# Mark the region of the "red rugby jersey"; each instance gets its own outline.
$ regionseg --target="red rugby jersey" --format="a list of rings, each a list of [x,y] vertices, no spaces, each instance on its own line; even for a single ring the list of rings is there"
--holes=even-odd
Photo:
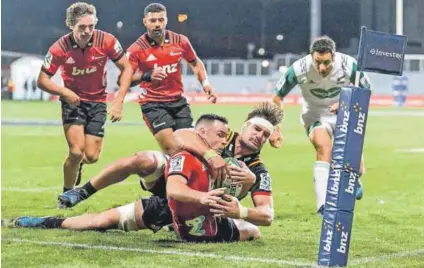
[[[112,34],[95,29],[92,37],[84,49],[80,48],[73,37],[72,32],[63,36],[51,46],[46,56],[41,70],[50,75],[54,75],[59,68],[60,68],[65,87],[71,89],[79,96],[82,101],[101,102],[106,102],[106,64],[108,58],[114,61],[118,60],[125,54],[119,42]]]
[[[181,75],[181,67],[180,62],[183,59],[189,62],[196,60],[197,56],[191,45],[189,40],[186,36],[167,30],[165,34],[165,39],[163,44],[159,45],[153,40],[146,33],[139,37],[128,49],[129,58],[134,71],[139,70],[143,73],[151,71],[156,67],[162,67],[168,75],[163,81],[147,82],[143,82],[139,85],[143,90],[142,96],[139,103],[154,102],[165,102],[178,100],[182,96],[183,90],[183,85]]]
[[[205,241],[215,236],[217,232],[217,224],[214,217],[209,211],[210,207],[197,204],[183,203],[168,197],[168,202],[172,213],[175,229],[181,238],[188,238],[192,237],[197,238],[206,238]],[[209,177],[206,166],[195,156],[185,151],[183,151],[173,156],[169,161],[165,172],[165,177],[175,174],[181,175],[187,179],[187,186],[195,190],[203,192],[208,192],[211,188]]]

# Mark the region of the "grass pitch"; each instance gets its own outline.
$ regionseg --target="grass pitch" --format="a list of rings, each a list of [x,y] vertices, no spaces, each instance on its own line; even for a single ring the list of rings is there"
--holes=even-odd
[[[54,230],[2,229],[2,252],[1,264],[5,267],[225,267],[230,265],[240,267],[307,267],[316,263],[321,223],[321,219],[315,215],[315,199],[312,176],[314,153],[299,122],[300,107],[285,107],[284,136],[284,148],[276,150],[266,145],[262,152],[262,158],[272,176],[275,216],[272,226],[261,228],[262,238],[257,241],[228,244],[193,244],[177,242],[173,233],[162,231],[156,234],[146,231],[126,233],[118,231],[98,232],[79,232],[64,230]],[[367,127],[364,150],[367,171],[362,180],[365,192],[363,200],[356,204],[349,260],[350,267],[424,267],[424,177],[422,169],[424,164],[424,153],[407,151],[411,149],[424,148],[424,110],[411,110],[371,109]],[[2,157],[1,170],[2,218],[26,215],[43,216],[50,215],[71,216],[89,212],[96,212],[133,201],[139,197],[148,195],[138,187],[137,177],[131,177],[125,182],[102,191],[73,209],[65,210],[56,209],[57,196],[62,188],[62,163],[68,151],[61,126],[35,126],[21,125],[15,126],[2,124]],[[84,168],[83,183],[98,172],[107,164],[120,157],[129,155],[139,150],[154,150],[159,148],[149,131],[142,122],[139,106],[129,102],[124,107],[123,123],[135,124],[109,124],[106,128],[105,144],[99,162]],[[2,102],[2,119],[60,120],[60,107],[59,103],[15,102]],[[204,112],[215,112],[227,116],[233,129],[239,129],[251,106],[205,106],[192,106],[195,117]],[[244,205],[251,206],[251,200],[245,200]]]

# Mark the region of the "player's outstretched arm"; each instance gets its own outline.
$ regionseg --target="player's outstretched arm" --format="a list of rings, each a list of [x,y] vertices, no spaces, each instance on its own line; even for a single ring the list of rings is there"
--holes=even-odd
[[[78,95],[73,91],[65,87],[62,87],[53,82],[51,78],[52,76],[41,70],[37,80],[37,87],[44,91],[53,95],[58,95],[67,102],[73,106],[78,106],[80,103],[80,99]]]
[[[189,129],[181,129],[174,132],[173,134],[176,145],[177,150],[185,150],[190,152],[202,158],[207,162],[211,170],[212,178],[216,179],[220,181],[226,178],[229,173],[229,170],[223,158],[214,151],[193,131]]]

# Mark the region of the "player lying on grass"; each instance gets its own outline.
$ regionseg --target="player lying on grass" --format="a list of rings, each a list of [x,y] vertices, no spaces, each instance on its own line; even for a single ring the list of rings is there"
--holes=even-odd
[[[166,191],[169,197],[169,205],[172,211],[168,208],[166,198],[161,199],[162,205],[167,208],[168,220],[173,221],[177,234],[183,239],[190,241],[238,241],[260,237],[259,229],[253,224],[240,220],[234,220],[227,217],[215,217],[210,205],[220,202],[224,198],[231,201],[231,196],[224,195],[224,188],[212,189],[213,183],[202,160],[189,152],[183,151],[172,157],[166,171],[167,181]],[[157,213],[163,211],[154,209],[149,214],[145,209],[145,203],[139,200],[127,205],[111,209],[101,213],[87,214],[80,216],[68,218],[52,217],[20,217],[12,221],[9,226],[28,228],[57,228],[79,230],[96,230],[119,229],[130,231],[149,228],[154,230],[154,226],[148,226],[146,221],[152,213],[156,213],[158,217],[162,216]],[[226,138],[229,131],[226,118],[215,115],[204,115],[198,121],[195,128],[195,133],[213,150],[219,154],[223,151],[227,142]],[[241,196],[245,195],[248,189],[254,184],[252,180],[249,184],[243,185]],[[224,214],[222,210],[217,210],[219,214]],[[156,195],[154,198],[159,199]]]
[[[274,91],[273,101],[282,107],[283,100],[288,93],[297,85],[301,88],[302,95],[304,99],[303,110],[300,119],[305,128],[307,134],[316,151],[316,161],[314,165],[313,172],[318,214],[323,212],[330,168],[330,163],[332,156],[332,140],[337,118],[336,113],[337,113],[341,87],[353,85],[355,81],[357,66],[355,59],[347,55],[337,52],[336,53],[335,42],[326,35],[315,40],[312,44],[310,50],[310,54],[300,59],[293,64],[279,81]],[[359,84],[361,88],[370,88],[370,84],[368,78],[361,72]],[[273,135],[270,143],[279,146],[282,138],[281,135]],[[356,199],[361,199],[364,194],[360,183],[356,193]],[[362,160],[361,163],[360,175],[364,174],[365,170]]]
[[[260,160],[260,151],[277,125],[281,123],[283,115],[279,107],[270,103],[263,103],[256,107],[248,114],[247,119],[240,133],[232,132],[228,135],[227,145],[222,155],[226,157],[234,157],[243,162],[249,167],[250,171],[236,167],[229,166],[231,178],[242,183],[254,179],[255,183],[250,190],[254,208],[249,208],[247,220],[257,225],[270,225],[274,217],[273,208],[271,177],[265,166]],[[61,195],[61,202],[71,207],[88,198],[95,193],[108,186],[124,180],[132,174],[140,176],[141,185],[146,190],[150,191],[155,196],[143,200],[144,209],[150,214],[152,230],[170,223],[169,209],[162,199],[166,197],[165,188],[164,171],[167,160],[165,155],[159,152],[146,151],[137,153],[129,157],[119,159],[105,168],[102,172],[82,187],[73,190]],[[207,163],[211,169],[221,167],[224,160],[213,151],[208,148],[195,132],[187,129],[179,130],[174,133],[178,147],[194,153],[198,156],[203,156],[203,160]],[[228,212],[227,216],[233,216],[239,213],[237,202],[221,202]],[[250,170],[254,174],[252,179]]]

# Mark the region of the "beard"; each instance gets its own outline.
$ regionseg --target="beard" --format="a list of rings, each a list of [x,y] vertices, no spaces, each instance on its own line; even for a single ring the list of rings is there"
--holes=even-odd
[[[257,152],[260,151],[260,148],[255,147],[257,146],[252,145],[247,142],[246,142],[242,139],[240,139],[240,143],[242,147],[244,147],[253,152]]]

